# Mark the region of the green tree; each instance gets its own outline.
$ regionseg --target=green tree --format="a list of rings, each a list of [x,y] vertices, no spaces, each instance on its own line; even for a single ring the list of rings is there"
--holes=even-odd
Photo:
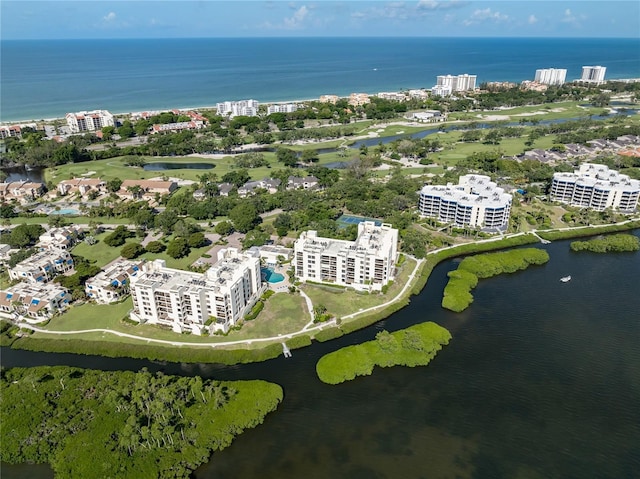
[[[207,242],[206,238],[203,232],[196,232],[192,234],[191,234],[188,239],[188,244],[190,248],[199,248],[204,246],[208,243]]]
[[[232,233],[234,230],[233,224],[229,221],[221,221],[215,225],[214,231],[218,234],[222,236],[226,236]]]
[[[242,202],[236,206],[230,211],[228,216],[237,231],[244,233],[246,233],[255,227],[261,220],[254,205],[249,202]]]
[[[129,120],[125,120],[122,125],[117,129],[118,133],[122,139],[131,138],[134,134],[134,129],[131,122]]]
[[[104,126],[101,131],[103,140],[108,141],[112,139],[113,135],[115,132],[115,127],[113,126]]]
[[[114,178],[106,182],[106,187],[108,191],[114,193],[120,190],[123,180],[122,180],[118,178]]]
[[[188,245],[187,240],[183,238],[177,238],[171,241],[170,241],[167,247],[167,254],[174,259],[181,258],[188,255],[190,253],[190,249]]]
[[[160,241],[152,241],[147,244],[145,248],[147,252],[153,253],[155,254],[160,253],[166,249],[165,245]]]
[[[279,147],[276,151],[276,157],[278,161],[283,163],[286,166],[291,167],[295,167],[298,160],[297,155],[295,151],[289,148]]]
[[[127,259],[131,259],[135,258],[139,256],[145,252],[145,248],[141,244],[137,243],[127,243],[121,248],[120,254],[123,258]]]

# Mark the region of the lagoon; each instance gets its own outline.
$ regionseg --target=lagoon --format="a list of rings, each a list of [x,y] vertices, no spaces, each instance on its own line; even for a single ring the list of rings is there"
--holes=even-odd
[[[447,272],[455,268],[457,260],[446,261],[437,266],[422,293],[412,298],[410,305],[386,320],[351,335],[295,351],[290,359],[279,358],[262,364],[229,366],[168,363],[8,350],[2,347],[2,366],[64,364],[108,370],[149,368],[170,374],[199,375],[221,379],[263,379],[283,385],[286,397],[280,408],[259,427],[240,436],[231,447],[217,454],[195,473],[198,479],[229,477],[385,478],[454,477],[484,479],[562,477],[589,477],[610,478],[633,477],[640,468],[640,325],[639,316],[640,252],[602,255],[570,252],[568,240],[538,246],[548,251],[551,259],[546,265],[482,281],[474,292],[475,302],[459,315],[440,308]],[[426,368],[376,369],[373,374],[335,387],[322,384],[315,375],[315,364],[322,355],[341,347],[373,339],[382,328],[392,331],[425,321],[434,321],[451,331],[453,339]],[[3,477],[17,477],[16,470],[42,471],[34,466],[3,467]],[[558,278],[571,273],[572,282],[562,285]]]

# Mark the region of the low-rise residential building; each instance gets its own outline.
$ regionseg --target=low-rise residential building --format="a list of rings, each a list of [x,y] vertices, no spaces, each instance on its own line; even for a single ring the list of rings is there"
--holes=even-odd
[[[382,99],[401,102],[406,101],[407,97],[407,95],[403,92],[378,92],[377,97]]]
[[[259,106],[259,102],[255,100],[249,99],[250,100],[228,101],[217,103],[216,110],[218,115],[223,116],[235,117],[236,116],[257,116]]]
[[[70,131],[72,133],[79,133],[87,131],[97,131],[107,126],[115,126],[114,116],[108,110],[95,110],[91,111],[83,111],[75,113],[67,113],[65,117]]]
[[[376,225],[374,221],[363,221],[358,224],[358,235],[355,241],[340,240],[316,236],[317,232],[312,230],[303,232],[294,244],[294,259],[295,275],[298,280],[330,283],[352,287],[359,290],[379,290],[395,278],[395,268],[397,253],[398,231],[389,224]]]
[[[53,249],[70,250],[77,242],[81,240],[84,234],[84,230],[80,226],[71,225],[71,226],[56,228],[51,228],[39,237],[38,246],[42,249]]]
[[[161,195],[166,195],[170,194],[177,189],[178,186],[176,182],[172,181],[152,180],[123,180],[120,190],[115,194],[124,199],[153,199],[156,194]]]
[[[241,197],[245,197],[249,195],[254,194],[256,189],[265,189],[268,193],[273,194],[277,192],[279,187],[281,183],[281,179],[267,178],[257,181],[251,181],[246,183],[242,186],[238,188],[238,195]]]
[[[218,185],[219,196],[223,196],[228,197],[231,192],[235,187],[235,185],[234,184],[225,182]]]
[[[191,121],[181,122],[161,124],[154,124],[151,130],[151,134],[164,133],[170,132],[174,133],[186,130],[197,130],[201,129],[205,127],[205,123],[203,121],[193,120]]]
[[[90,191],[96,191],[99,193],[106,193],[106,182],[98,178],[74,178],[69,180],[62,180],[57,186],[58,193],[62,196],[78,192],[83,196],[87,195]]]
[[[445,121],[446,117],[438,110],[426,110],[422,111],[414,112],[409,114],[409,118],[415,121],[431,123],[436,122]]]
[[[27,283],[21,282],[0,292],[0,315],[8,318],[15,319],[25,318],[35,320],[45,320],[50,318],[58,312],[65,310],[68,306],[71,300],[71,296],[66,289],[61,286],[54,283],[40,284]]]
[[[531,91],[543,92],[547,90],[549,86],[545,84],[535,81],[526,80],[521,82],[520,87],[521,89]]]
[[[453,90],[452,90],[451,86],[443,85],[435,85],[431,90],[431,94],[434,96],[440,96],[442,97],[451,95]]]
[[[361,106],[367,104],[371,102],[369,95],[365,93],[351,93],[349,96],[348,100],[348,104],[352,106]]]
[[[304,177],[289,176],[288,179],[286,188],[287,190],[304,189],[315,189],[319,187],[319,180],[314,176],[309,175]]]
[[[22,261],[8,271],[11,279],[16,280],[23,280],[34,283],[45,283],[50,281],[56,276],[72,270],[74,266],[73,260],[68,251],[57,248],[51,248],[39,252]]]
[[[143,262],[137,262],[124,260],[120,260],[109,265],[102,271],[95,276],[87,280],[85,284],[85,292],[89,298],[101,304],[109,304],[120,300],[124,297],[129,294],[131,278],[137,276],[142,268]]]
[[[614,209],[624,213],[630,213],[636,211],[640,194],[640,180],[631,179],[628,175],[621,174],[615,170],[611,170],[605,165],[584,163],[573,173],[554,173],[550,194],[550,199],[575,206],[592,208],[597,211],[602,211],[608,208]]]
[[[429,95],[429,94],[428,90],[422,89],[410,89],[412,90],[408,90],[408,96],[413,99],[427,99]]]
[[[512,196],[500,188],[485,175],[472,174],[460,176],[458,186],[450,183],[445,186],[439,185],[425,185],[420,192],[419,205],[419,212],[421,216],[433,218],[443,223],[450,223],[460,227],[479,227],[487,231],[506,230],[508,226]]]
[[[4,183],[0,183],[0,200],[7,201],[14,199],[22,203],[28,203],[38,198],[44,194],[45,190],[45,185],[42,183],[33,182],[22,180],[20,181],[16,181]]]
[[[288,103],[284,104],[278,103],[280,104],[272,104],[267,107],[267,114],[280,113],[292,113],[298,110],[298,105],[294,103]]]
[[[27,127],[36,130],[37,126],[34,122],[30,124],[18,125],[6,125],[0,126],[0,139],[3,139],[11,137],[16,138],[22,138],[22,128]]]
[[[259,256],[253,252],[240,253],[236,248],[227,248],[218,252],[218,261],[204,273],[199,273],[167,268],[164,259],[146,263],[138,275],[131,277],[131,291],[134,307],[130,317],[137,322],[169,326],[176,332],[188,331],[197,334],[202,334],[208,327],[209,332],[221,331],[226,332],[249,312],[264,290],[261,277]]]
[[[322,103],[328,103],[335,104],[339,101],[340,97],[336,95],[332,95],[328,94],[330,95],[321,95],[319,98],[319,102]]]

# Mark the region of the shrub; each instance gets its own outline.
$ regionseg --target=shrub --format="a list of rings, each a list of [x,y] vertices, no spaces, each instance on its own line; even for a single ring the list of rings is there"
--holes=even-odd
[[[344,335],[343,331],[337,327],[333,327],[335,328],[330,328],[322,330],[315,334],[314,339],[320,342],[324,342],[329,340],[336,339]]]

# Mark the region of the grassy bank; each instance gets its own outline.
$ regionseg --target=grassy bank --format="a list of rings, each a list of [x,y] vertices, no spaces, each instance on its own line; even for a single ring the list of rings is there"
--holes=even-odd
[[[640,228],[640,219],[630,221],[623,224],[601,225],[596,225],[579,228],[575,228],[549,231],[539,231],[538,234],[541,238],[552,241],[582,237],[594,236],[600,234],[631,230],[633,229]]]
[[[476,287],[478,280],[506,273],[511,273],[528,268],[531,265],[539,265],[548,262],[549,256],[545,250],[534,248],[527,248],[495,253],[489,253],[467,257],[461,262],[456,270],[449,273],[449,281],[444,290],[442,306],[446,309],[456,312],[460,312],[467,308],[473,301],[471,290]]]
[[[442,346],[448,344],[451,338],[450,333],[445,329],[432,322],[426,322],[409,328],[391,333],[382,330],[377,336],[375,340],[352,346],[346,347],[323,356],[316,365],[317,374],[321,381],[330,384],[337,384],[351,380],[358,376],[370,375],[375,366],[381,367],[404,366],[412,367],[426,365],[433,359]]]

